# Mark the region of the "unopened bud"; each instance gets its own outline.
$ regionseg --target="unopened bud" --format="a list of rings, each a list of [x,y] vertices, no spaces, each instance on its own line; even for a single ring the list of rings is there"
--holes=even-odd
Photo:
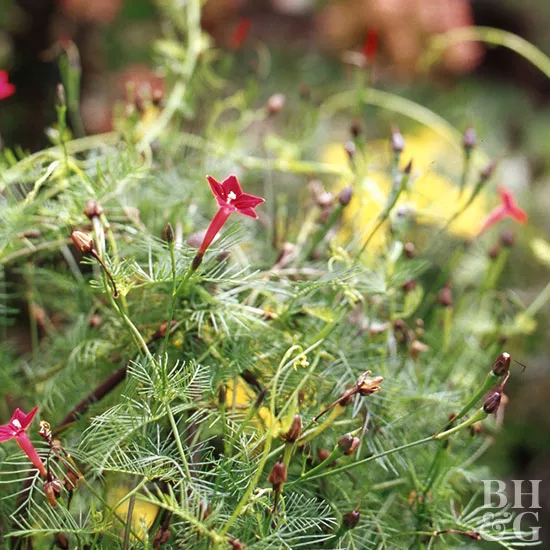
[[[391,137],[390,141],[392,150],[395,153],[401,153],[405,147],[405,141],[397,126],[392,126]]]
[[[411,242],[407,242],[404,246],[404,252],[406,257],[410,259],[415,258],[417,253],[415,245]]]
[[[513,232],[509,230],[504,230],[500,237],[500,242],[503,247],[509,248],[513,247],[515,243],[515,239],[514,234]]]
[[[350,449],[344,452],[345,455],[352,455],[360,445],[360,439],[357,437],[353,437],[352,443]]]
[[[278,462],[274,464],[274,465],[267,479],[268,482],[272,484],[274,490],[279,491],[287,479],[287,468],[283,462]]]
[[[54,478],[50,481],[46,481],[44,484],[44,492],[49,504],[53,507],[55,507],[57,498],[61,495],[61,490],[62,486],[59,479]]]
[[[350,140],[351,141],[347,141],[344,145],[344,149],[346,152],[350,160],[355,156],[356,152],[356,146],[354,142]]]
[[[453,304],[453,298],[452,291],[450,287],[446,286],[439,292],[438,297],[437,299],[440,305],[444,307],[451,307]]]
[[[65,90],[63,84],[59,83],[57,84],[56,93],[56,102],[58,107],[65,107],[66,105],[66,99]]]
[[[350,202],[352,198],[353,193],[353,189],[352,186],[347,186],[339,193],[338,197],[338,201],[340,205],[344,207],[348,205]]]
[[[225,406],[226,401],[227,391],[225,384],[222,384],[219,389],[218,392],[218,402],[221,406]]]
[[[357,509],[351,511],[347,513],[343,516],[343,524],[347,529],[351,529],[355,527],[359,523],[360,519],[360,515],[359,508],[355,508]]]
[[[286,95],[279,93],[273,95],[268,99],[267,104],[267,109],[269,114],[273,115],[278,113],[282,111],[285,105],[286,99]]]
[[[502,398],[502,388],[498,387],[487,394],[485,398],[483,406],[483,410],[488,414],[492,414],[496,413],[500,405]]]
[[[499,244],[496,244],[496,245],[489,249],[488,251],[488,255],[489,259],[494,260],[499,256],[501,250]]]
[[[503,352],[497,358],[494,362],[491,369],[494,375],[499,377],[508,374],[510,368],[511,358],[510,354]]]
[[[350,127],[350,132],[353,138],[355,139],[359,137],[362,133],[362,127],[360,121],[356,118],[352,123]]]
[[[91,220],[96,217],[99,217],[105,210],[94,200],[88,200],[83,211],[84,214]]]
[[[354,438],[351,433],[347,433],[338,439],[337,444],[338,447],[341,452],[345,454],[351,449],[354,444]]]
[[[285,441],[289,443],[293,443],[297,441],[301,434],[302,430],[302,421],[300,415],[295,415],[289,430],[281,436]]]
[[[97,314],[95,314],[91,316],[89,323],[89,327],[92,328],[96,328],[100,326],[101,324],[101,317]]]
[[[167,223],[163,230],[162,236],[164,241],[168,243],[173,243],[175,239],[174,231],[172,226],[171,223]]]
[[[496,167],[496,162],[494,161],[490,161],[481,172],[480,175],[482,181],[486,181],[487,180],[492,176],[494,172]]]
[[[231,546],[231,550],[246,550],[246,545],[238,540],[231,537],[228,540],[228,542]]]
[[[384,380],[382,376],[378,376],[370,377],[370,371],[367,371],[357,379],[357,389],[358,393],[362,396],[367,396],[372,394],[377,393],[381,390],[381,384]]]
[[[463,147],[466,152],[470,152],[477,144],[477,137],[475,129],[470,126],[466,128],[463,138]]]
[[[410,280],[403,284],[402,288],[405,293],[408,293],[412,291],[416,288],[417,284],[415,280]]]
[[[67,536],[62,533],[57,533],[56,537],[55,538],[55,545],[62,550],[68,550],[69,548],[69,542]]]
[[[407,176],[411,174],[413,165],[413,161],[414,160],[410,159],[403,171],[406,176],[407,174]]]
[[[71,239],[78,250],[83,254],[92,252],[93,248],[93,239],[87,234],[83,232],[79,231],[73,231],[71,235]]]

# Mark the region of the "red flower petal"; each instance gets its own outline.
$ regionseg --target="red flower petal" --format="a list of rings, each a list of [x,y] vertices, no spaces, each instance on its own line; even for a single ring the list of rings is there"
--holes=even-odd
[[[238,199],[243,193],[242,189],[240,185],[236,176],[234,175],[230,175],[221,183],[226,194],[226,197],[232,191],[236,196]]]
[[[230,46],[233,51],[240,49],[244,43],[246,39],[249,32],[251,26],[251,22],[250,18],[242,17],[238,21],[236,26],[231,36]]]
[[[17,408],[12,416],[10,423],[16,420],[21,424],[21,428],[25,430],[28,428],[32,421],[38,410],[38,406],[36,406],[27,414],[22,411],[18,408]]]
[[[17,443],[33,464],[39,471],[44,478],[46,475],[46,471],[43,463],[41,459],[29,438],[26,432],[22,432],[16,436]]]
[[[207,174],[206,178],[208,182],[215,197],[222,199],[224,203],[225,201],[225,194],[224,189],[220,183],[212,177],[208,175]]]
[[[255,211],[252,207],[247,207],[249,208],[239,208],[238,212],[243,215],[248,216],[252,218],[257,219],[258,217],[257,213]]]
[[[13,429],[8,425],[0,425],[0,442],[4,442],[9,440],[13,438],[14,436]]]
[[[242,193],[237,199],[233,201],[234,206],[239,210],[246,208],[254,208],[266,200],[260,197],[245,193]]]

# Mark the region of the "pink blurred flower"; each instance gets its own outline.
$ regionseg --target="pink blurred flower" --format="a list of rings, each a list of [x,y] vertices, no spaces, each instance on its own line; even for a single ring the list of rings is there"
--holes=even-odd
[[[8,77],[8,73],[5,71],[0,71],[0,100],[7,98],[14,94],[16,89],[14,85],[9,82]]]
[[[492,210],[482,224],[479,233],[479,235],[506,217],[510,217],[519,223],[522,224],[526,223],[528,219],[527,213],[517,205],[512,191],[504,188],[500,187],[498,191],[500,196],[501,204]]]
[[[26,432],[38,410],[38,407],[36,407],[26,414],[18,408],[16,409],[7,425],[0,425],[0,442],[4,442],[14,438],[19,446],[44,478],[47,474],[43,463],[41,459],[29,438]]]

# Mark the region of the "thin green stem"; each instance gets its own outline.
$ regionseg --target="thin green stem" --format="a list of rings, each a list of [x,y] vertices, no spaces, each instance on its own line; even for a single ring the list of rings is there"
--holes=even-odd
[[[182,463],[188,482],[190,483],[192,479],[185,453],[181,439],[181,437],[170,406],[167,402],[165,406],[173,434],[175,438],[177,447],[181,457]]]

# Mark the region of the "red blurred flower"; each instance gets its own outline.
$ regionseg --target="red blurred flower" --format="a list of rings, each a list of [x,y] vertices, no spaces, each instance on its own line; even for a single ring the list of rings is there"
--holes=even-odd
[[[377,29],[372,28],[367,31],[363,48],[363,53],[367,62],[372,64],[374,61],[377,53],[379,40],[379,33]]]
[[[4,442],[14,438],[20,447],[40,473],[44,478],[47,474],[43,463],[41,459],[29,438],[26,432],[38,410],[38,407],[36,407],[26,414],[18,408],[14,412],[10,421],[7,425],[0,425],[0,442]]]
[[[197,269],[201,262],[204,254],[231,214],[235,212],[257,219],[257,215],[254,208],[265,201],[263,198],[248,194],[243,192],[236,176],[231,174],[221,183],[216,180],[211,176],[207,176],[207,180],[216,199],[219,207],[207,230],[201,245],[193,262],[193,269]]]
[[[16,89],[15,86],[8,81],[8,73],[5,71],[0,71],[0,100],[7,98],[14,94]]]
[[[482,224],[479,233],[479,235],[506,217],[510,217],[519,223],[522,224],[526,223],[528,219],[527,213],[517,205],[512,191],[504,188],[500,187],[499,192],[501,204],[492,210]]]
[[[251,26],[251,22],[250,18],[245,17],[241,17],[238,21],[236,26],[232,33],[230,41],[230,46],[233,51],[240,49],[246,40]]]

